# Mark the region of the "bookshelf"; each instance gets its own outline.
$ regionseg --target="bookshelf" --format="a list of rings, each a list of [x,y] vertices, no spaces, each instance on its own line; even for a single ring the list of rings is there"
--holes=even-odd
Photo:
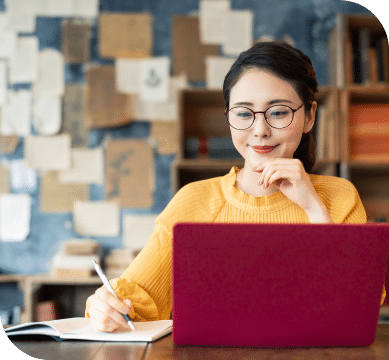
[[[328,40],[329,46],[329,66],[330,82],[339,89],[340,119],[340,175],[348,179],[356,186],[366,210],[369,221],[375,221],[381,217],[389,221],[389,188],[387,182],[389,175],[389,48],[387,36],[380,22],[375,16],[355,14],[339,14],[334,29],[330,32]]]
[[[353,85],[364,86],[368,85],[381,86],[386,86],[389,80],[388,53],[388,45],[387,36],[382,25],[376,17],[372,15],[352,14],[338,14],[335,27],[330,32],[328,38],[328,52],[329,76],[330,84],[342,88],[346,86]]]

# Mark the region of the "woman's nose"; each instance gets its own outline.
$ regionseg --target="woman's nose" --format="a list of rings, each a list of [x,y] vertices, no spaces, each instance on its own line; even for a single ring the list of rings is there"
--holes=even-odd
[[[264,114],[255,114],[255,119],[253,124],[252,127],[252,131],[254,135],[254,136],[261,137],[269,137],[271,133],[271,129],[270,125],[266,122]]]

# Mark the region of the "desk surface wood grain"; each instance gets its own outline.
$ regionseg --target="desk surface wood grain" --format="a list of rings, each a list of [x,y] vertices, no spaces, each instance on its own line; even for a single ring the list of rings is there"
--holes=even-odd
[[[329,359],[378,360],[389,359],[389,325],[379,324],[374,342],[370,347],[354,348],[294,348],[278,349],[256,348],[227,348],[196,346],[177,346],[173,344],[171,334],[153,343],[123,343],[103,342],[69,341],[58,342],[51,340],[31,340],[11,338],[14,345],[27,354],[36,358],[47,360],[92,359],[104,360],[119,359],[133,360],[137,359],[154,360],[163,360],[173,359],[177,360],[192,359],[218,360],[231,359],[266,359],[270,360],[275,359],[279,360],[288,359],[311,360]]]

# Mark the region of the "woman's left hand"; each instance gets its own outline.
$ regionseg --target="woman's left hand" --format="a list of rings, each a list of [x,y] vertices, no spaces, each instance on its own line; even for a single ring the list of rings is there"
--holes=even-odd
[[[270,185],[274,185],[287,197],[292,201],[304,209],[312,222],[313,218],[319,209],[323,213],[324,217],[321,222],[331,222],[328,212],[314,188],[307,173],[306,173],[301,161],[297,159],[281,158],[273,158],[256,167],[252,170],[260,174],[258,185],[262,186],[266,189]]]

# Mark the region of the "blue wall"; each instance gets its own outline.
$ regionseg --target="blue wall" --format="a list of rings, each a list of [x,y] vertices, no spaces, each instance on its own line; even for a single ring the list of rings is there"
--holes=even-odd
[[[336,12],[368,12],[364,7],[348,1],[332,0],[232,0],[231,5],[232,9],[251,9],[254,13],[254,36],[256,40],[265,34],[279,39],[288,34],[294,39],[296,46],[310,56],[316,70],[320,85],[328,84],[327,69],[327,32],[334,25]],[[72,220],[72,214],[42,214],[39,210],[39,183],[38,188],[30,193],[33,200],[32,209],[31,232],[26,241],[15,243],[0,242],[0,272],[31,274],[48,272],[47,261],[58,249],[61,242],[66,239],[78,237],[68,225]],[[186,14],[193,11],[198,11],[199,1],[194,0],[100,0],[100,11],[122,11],[129,12],[150,11],[154,16],[154,56],[171,55],[171,17],[175,14]],[[154,206],[150,209],[143,209],[135,211],[131,209],[122,209],[122,213],[158,213],[166,206],[172,196],[170,180],[170,172],[174,156],[166,156],[155,153],[156,189],[154,196]],[[43,17],[37,19],[36,35],[39,39],[40,49],[49,48],[61,49],[61,18],[51,18]],[[92,130],[89,134],[89,147],[99,146],[105,134],[110,133],[113,137],[148,138],[150,125],[146,122],[135,122],[119,129],[101,130]],[[66,83],[84,82],[84,70],[82,65],[66,65]],[[98,56],[96,23],[94,24],[92,34],[92,63],[113,63],[113,60],[102,59]],[[97,238],[107,253],[109,249],[122,246],[121,237],[115,238]],[[90,200],[104,200],[104,188],[100,186],[90,185]],[[23,157],[23,141],[21,141],[15,153],[9,156],[0,156],[0,161],[19,159]],[[5,11],[4,0],[0,0],[0,11]],[[17,88],[30,88],[30,84],[21,84]],[[0,288],[0,295],[4,295],[4,289]]]

